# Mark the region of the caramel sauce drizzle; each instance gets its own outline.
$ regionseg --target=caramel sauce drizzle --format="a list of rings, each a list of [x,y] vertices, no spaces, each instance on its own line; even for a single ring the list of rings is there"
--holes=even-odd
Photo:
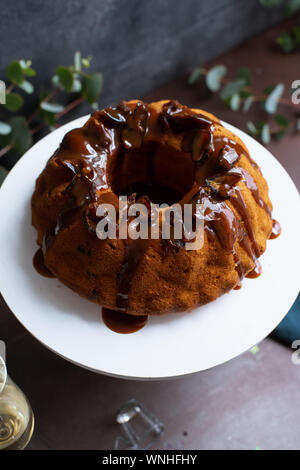
[[[262,271],[262,268],[260,262],[257,260],[256,259],[255,266],[252,271],[248,272],[246,276],[248,278],[256,278],[260,276]]]
[[[276,238],[280,235],[282,230],[281,227],[280,223],[277,220],[273,219],[272,224],[272,230],[271,234],[269,238],[271,239],[275,239]]]
[[[208,239],[217,238],[225,251],[233,255],[239,279],[239,285],[245,274],[235,248],[237,240],[253,260],[255,268],[246,277],[256,277],[262,272],[257,258],[262,254],[255,238],[255,231],[239,183],[243,183],[250,191],[257,204],[271,217],[271,209],[262,198],[253,177],[244,169],[237,166],[240,158],[243,154],[255,168],[259,169],[244,147],[227,137],[214,136],[215,124],[219,123],[193,111],[175,101],[170,101],[164,105],[160,114],[154,108],[141,102],[133,103],[122,103],[115,107],[95,112],[83,128],[73,130],[65,136],[60,147],[52,157],[56,164],[65,168],[70,174],[71,182],[65,191],[70,204],[58,215],[56,226],[45,234],[43,248],[44,254],[59,232],[69,225],[79,212],[89,230],[94,233],[97,221],[96,208],[104,193],[113,197],[113,193],[105,191],[109,188],[106,169],[109,155],[109,164],[121,158],[126,149],[137,149],[147,142],[159,141],[165,132],[170,131],[182,135],[182,151],[189,153],[194,163],[194,184],[191,190],[182,198],[181,203],[196,202],[205,204],[205,228]],[[129,297],[132,281],[147,246],[147,240],[136,240],[126,239],[124,243],[124,258],[120,269],[116,302],[117,308],[122,316],[129,306]],[[161,240],[162,255],[171,249],[184,247],[184,240]],[[280,225],[275,220],[270,238],[276,238],[280,233]],[[104,308],[104,320],[107,324],[112,322]],[[228,203],[236,210],[237,216]]]
[[[125,314],[122,312],[115,310],[111,310],[103,307],[102,312],[102,317],[104,322],[107,327],[113,331],[118,333],[125,334],[133,333],[139,330],[144,327],[148,319],[147,315],[136,316],[136,315]]]
[[[123,311],[127,311],[128,307],[129,298],[129,294],[134,273],[135,273],[138,267],[143,256],[147,246],[146,242],[149,241],[142,239],[132,240],[129,238],[125,240],[124,239],[125,253],[121,269],[119,273],[118,280],[118,289],[116,299],[116,305],[119,310]]]
[[[48,270],[48,269],[45,265],[44,261],[44,257],[43,252],[41,248],[39,248],[35,254],[33,258],[33,265],[36,271],[41,275],[45,277],[52,278],[56,277]]]

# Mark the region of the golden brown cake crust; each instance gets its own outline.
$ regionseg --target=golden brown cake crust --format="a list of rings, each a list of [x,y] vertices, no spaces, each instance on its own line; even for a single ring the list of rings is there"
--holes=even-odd
[[[37,242],[43,248],[45,265],[60,281],[82,296],[108,308],[122,310],[134,315],[157,314],[188,310],[211,301],[238,285],[243,277],[256,267],[258,257],[266,250],[266,242],[272,230],[271,206],[267,184],[258,167],[249,156],[247,148],[240,139],[222,126],[218,118],[204,111],[185,107],[174,101],[162,101],[146,105],[140,101],[134,100],[93,114],[83,128],[69,132],[38,178],[32,200],[32,222],[38,233]],[[161,186],[168,186],[186,202],[195,201],[208,204],[207,218],[205,222],[204,245],[201,250],[187,251],[181,244],[164,244],[162,240],[147,240],[127,284],[119,278],[128,274],[128,246],[123,239],[99,240],[95,233],[95,205],[104,201],[115,202],[121,193],[130,195],[133,187],[147,182],[149,161],[152,165],[152,178]],[[125,305],[118,302],[119,296],[127,297]],[[129,255],[134,256],[134,250]]]

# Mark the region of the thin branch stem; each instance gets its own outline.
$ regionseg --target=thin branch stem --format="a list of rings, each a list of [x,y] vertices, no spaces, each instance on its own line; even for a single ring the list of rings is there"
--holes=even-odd
[[[46,127],[45,123],[41,123],[34,128],[30,130],[31,135],[33,135],[37,133],[37,132],[45,127]]]
[[[11,93],[15,86],[13,83],[11,83],[6,90],[7,93]]]
[[[60,90],[57,88],[55,88],[52,92],[47,95],[39,104],[35,111],[29,116],[27,120],[28,124],[30,124],[37,115],[39,111],[40,107],[40,104],[43,103],[47,102],[55,96]]]
[[[84,100],[85,99],[81,96],[79,97],[70,103],[60,112],[56,114],[56,119],[60,119],[62,116],[66,114],[73,109],[81,104]]]
[[[4,147],[0,150],[0,159],[3,156],[12,149],[12,146],[10,145],[8,145]]]
[[[278,101],[280,104],[292,107],[294,107],[296,104],[292,102],[292,101],[285,98],[280,98]],[[265,101],[266,97],[267,96],[263,95],[259,96],[258,94],[256,97],[254,93],[253,100],[256,102],[260,102]]]

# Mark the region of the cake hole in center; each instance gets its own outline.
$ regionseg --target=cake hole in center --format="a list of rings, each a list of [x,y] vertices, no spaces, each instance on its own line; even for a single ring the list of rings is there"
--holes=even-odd
[[[118,163],[112,172],[112,178],[111,185],[115,194],[129,197],[133,192],[137,194],[136,199],[147,195],[151,201],[156,204],[166,204],[171,205],[179,202],[182,198],[192,187],[194,178],[194,164],[189,155],[165,145],[152,142],[143,145],[141,149],[136,149],[124,152],[122,156],[115,159]]]
[[[155,204],[159,204],[160,205],[164,203],[170,206],[181,200],[181,194],[173,188],[159,185],[155,183],[153,184],[145,182],[146,183],[137,183],[132,185],[127,191],[130,195],[136,193],[136,200],[143,196],[148,196],[151,202]]]

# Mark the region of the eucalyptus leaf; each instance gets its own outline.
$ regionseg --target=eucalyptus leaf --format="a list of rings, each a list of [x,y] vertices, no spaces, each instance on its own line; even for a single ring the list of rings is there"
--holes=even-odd
[[[35,76],[36,74],[35,70],[30,67],[31,63],[31,61],[19,60],[19,63],[22,69],[23,73],[24,74],[31,77]]]
[[[55,113],[49,112],[44,110],[40,108],[39,111],[39,116],[40,118],[50,129],[55,126],[56,121],[56,117]]]
[[[28,94],[32,94],[34,92],[34,88],[32,84],[29,81],[25,80],[19,85],[18,86],[22,89]]]
[[[252,135],[256,135],[258,134],[258,130],[254,123],[252,121],[248,121],[247,123],[247,127],[249,131]]]
[[[81,70],[81,55],[80,51],[76,51],[74,57],[74,68],[76,72],[80,72]]]
[[[73,84],[71,90],[71,92],[77,93],[81,92],[82,88],[82,85],[80,80],[78,79],[74,79]]]
[[[102,88],[103,82],[103,78],[101,73],[95,73],[93,74],[88,76],[84,76],[82,82],[82,93],[85,99],[91,104],[92,104],[97,101]]]
[[[4,166],[0,165],[0,186],[1,186],[8,173],[8,171]]]
[[[261,133],[263,128],[266,123],[266,121],[262,120],[260,120],[256,122],[256,126],[259,132],[260,133]]]
[[[261,136],[262,142],[267,145],[268,144],[269,144],[271,139],[270,132],[269,124],[265,123],[263,127],[262,126]]]
[[[32,63],[32,62],[33,61],[29,60],[20,59],[19,62],[22,68],[31,67]]]
[[[276,85],[270,85],[266,87],[265,87],[263,91],[264,95],[268,95],[275,89]]]
[[[19,63],[22,68],[23,69],[27,67],[28,65],[27,61],[23,60],[25,59],[21,59],[20,58]]]
[[[188,85],[193,85],[199,81],[203,74],[203,70],[201,66],[199,66],[195,68],[190,74],[187,81]]]
[[[237,73],[237,77],[238,79],[242,79],[245,81],[245,85],[248,86],[251,84],[251,73],[250,69],[246,67],[243,67],[239,69]]]
[[[236,111],[239,109],[240,105],[240,97],[238,93],[237,93],[233,95],[232,96],[230,99],[230,106],[231,110]]]
[[[285,128],[287,127],[289,123],[288,119],[285,116],[277,114],[275,115],[274,116],[274,120],[277,124],[283,128]]]
[[[253,95],[251,95],[247,97],[244,102],[243,109],[244,112],[248,112],[249,111],[251,106],[254,101],[254,99]]]
[[[7,66],[6,71],[6,75],[9,80],[13,83],[19,85],[23,82],[24,78],[23,71],[19,61],[13,61]]]
[[[261,4],[262,5],[266,7],[270,7],[280,5],[282,2],[282,0],[259,0]]]
[[[296,45],[299,46],[300,44],[300,26],[298,25],[293,28],[293,34]]]
[[[26,76],[31,77],[35,76],[36,75],[36,71],[33,69],[29,67],[27,67],[23,69],[23,72]]]
[[[246,83],[244,79],[238,79],[232,81],[225,85],[223,89],[220,94],[220,97],[224,100],[231,97],[236,94],[239,94],[241,90],[245,87]]]
[[[287,131],[283,129],[279,131],[273,134],[273,135],[276,139],[277,140],[279,141],[280,140],[283,138],[286,132]]]
[[[241,98],[244,99],[249,98],[247,97],[253,96],[253,93],[251,91],[244,89],[239,92],[241,93],[239,93]]]
[[[12,129],[10,125],[4,122],[0,121],[0,135],[7,135],[11,133]]]
[[[283,52],[288,53],[292,52],[295,48],[294,40],[293,39],[291,35],[285,32],[282,32],[279,36],[276,41],[280,48]]]
[[[27,122],[23,116],[17,116],[10,119],[9,122],[12,128],[11,138],[10,142],[18,154],[21,155],[32,146],[32,136]]]
[[[206,77],[206,84],[209,90],[213,92],[220,91],[222,78],[226,75],[227,71],[227,68],[223,65],[216,65],[207,72]]]
[[[87,57],[89,58],[82,58],[81,62],[83,66],[83,67],[88,68],[90,67],[90,62],[92,57],[90,56]]]
[[[289,15],[293,14],[298,10],[300,9],[300,0],[288,0],[287,6],[286,9],[287,14],[289,14]]]
[[[63,87],[60,81],[58,76],[56,75],[54,75],[51,80],[53,85],[57,88],[63,89]]]
[[[40,108],[44,110],[45,111],[56,114],[57,113],[61,112],[64,108],[61,104],[46,102],[48,101],[43,102],[43,100],[40,104]]]
[[[11,111],[16,111],[20,109],[23,105],[23,99],[19,94],[13,93],[7,93],[6,96],[6,102],[3,106],[7,109]]]
[[[72,88],[73,82],[73,75],[71,71],[70,71],[68,67],[60,66],[56,68],[56,74],[58,77],[60,83],[64,89],[68,92],[70,92]]]
[[[277,109],[279,100],[283,93],[284,89],[284,85],[280,83],[279,84],[275,86],[275,87],[268,96],[265,102],[265,111],[271,114],[275,113]]]

